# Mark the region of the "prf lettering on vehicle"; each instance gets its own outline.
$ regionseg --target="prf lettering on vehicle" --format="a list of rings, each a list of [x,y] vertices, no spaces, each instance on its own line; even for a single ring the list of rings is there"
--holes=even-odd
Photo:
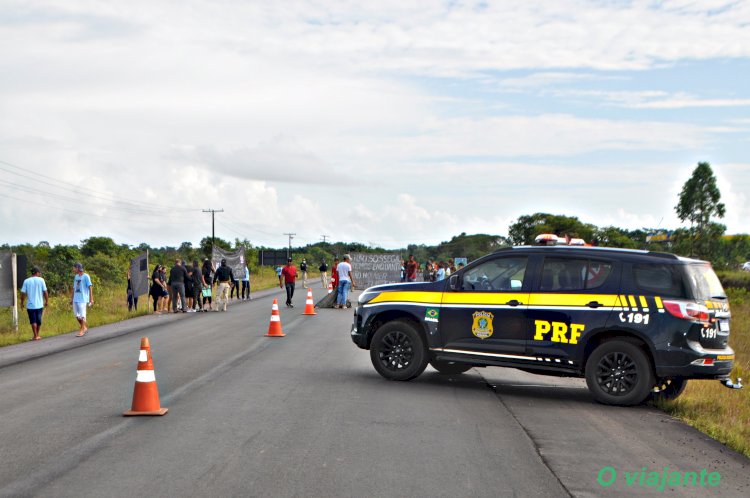
[[[572,323],[569,327],[566,323],[553,321],[551,322],[544,320],[535,320],[535,333],[534,340],[539,341],[543,341],[547,335],[552,335],[546,340],[569,344],[577,344],[580,337],[585,328],[585,324],[578,324]]]

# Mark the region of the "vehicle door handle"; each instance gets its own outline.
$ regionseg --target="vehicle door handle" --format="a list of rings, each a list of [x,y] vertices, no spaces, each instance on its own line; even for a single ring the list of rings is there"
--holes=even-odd
[[[597,301],[592,301],[588,303],[585,305],[591,308],[597,308],[603,305]]]
[[[508,302],[507,301],[506,305],[513,306],[513,307],[518,306],[523,304],[520,301],[516,300],[512,300]]]

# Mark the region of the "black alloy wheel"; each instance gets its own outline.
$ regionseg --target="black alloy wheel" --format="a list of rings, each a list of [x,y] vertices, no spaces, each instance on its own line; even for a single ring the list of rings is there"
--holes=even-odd
[[[424,342],[419,334],[410,323],[400,320],[396,320],[383,325],[378,329],[373,337],[370,349],[371,360],[376,370],[385,378],[391,380],[411,380],[423,372],[427,364],[427,357]]]
[[[645,400],[654,384],[651,365],[645,353],[637,346],[629,342],[621,340],[612,340],[602,344],[593,351],[586,364],[586,377],[587,385],[597,401],[606,404],[625,406],[639,404]]]

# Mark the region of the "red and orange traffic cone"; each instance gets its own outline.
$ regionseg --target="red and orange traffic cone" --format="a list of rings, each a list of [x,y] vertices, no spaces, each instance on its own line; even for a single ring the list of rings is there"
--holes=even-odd
[[[332,281],[329,281],[327,289],[329,295],[333,290],[333,288]]]
[[[283,334],[279,311],[277,299],[274,299],[272,307],[272,313],[269,326],[268,333],[264,335],[270,337],[283,337],[287,334]]]
[[[309,287],[307,295],[305,310],[304,309],[303,315],[317,315],[315,309],[313,300],[312,291]]]
[[[167,413],[168,409],[160,406],[159,396],[150,349],[150,344],[148,338],[142,337],[139,358],[137,368],[137,375],[135,383],[131,410],[124,412],[123,416],[146,416],[163,415]]]

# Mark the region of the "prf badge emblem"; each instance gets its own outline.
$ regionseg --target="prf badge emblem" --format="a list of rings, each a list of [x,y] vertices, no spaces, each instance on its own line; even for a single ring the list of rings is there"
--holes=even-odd
[[[494,316],[492,313],[484,311],[478,311],[473,313],[473,319],[472,332],[477,338],[484,339],[491,337],[493,334],[493,320]]]

